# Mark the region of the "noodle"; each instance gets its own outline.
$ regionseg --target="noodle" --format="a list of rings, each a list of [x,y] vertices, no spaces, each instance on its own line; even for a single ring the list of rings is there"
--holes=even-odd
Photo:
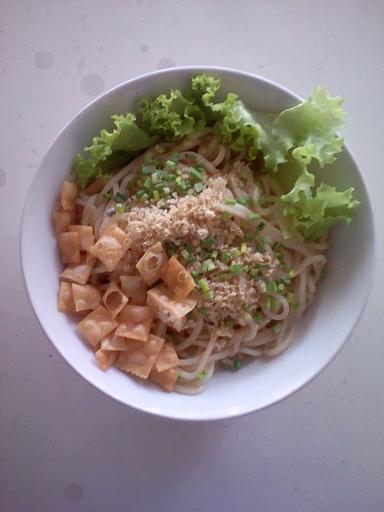
[[[93,227],[96,240],[112,226],[119,226],[124,230],[136,225],[126,213],[111,212],[116,206],[113,196],[125,194],[129,203],[132,187],[140,172],[141,167],[148,158],[156,158],[164,165],[174,153],[178,151],[178,168],[180,175],[188,173],[191,165],[200,165],[207,175],[206,180],[215,179],[220,176],[228,177],[222,196],[230,201],[223,201],[218,209],[218,215],[228,215],[228,233],[248,232],[254,239],[262,229],[262,253],[248,253],[245,243],[244,267],[259,259],[266,268],[262,277],[267,282],[273,275],[273,280],[278,282],[283,275],[282,267],[289,270],[289,277],[282,286],[269,292],[258,281],[258,277],[251,283],[244,273],[238,276],[234,298],[239,297],[255,314],[250,314],[246,308],[240,313],[234,312],[226,324],[220,316],[220,308],[217,314],[219,321],[211,316],[212,300],[202,304],[208,317],[196,311],[177,334],[162,318],[157,320],[153,332],[173,346],[179,359],[177,380],[174,390],[186,394],[196,394],[203,391],[205,383],[211,378],[218,367],[237,368],[244,358],[274,357],[288,347],[292,340],[296,323],[313,299],[322,270],[327,260],[324,252],[329,247],[325,236],[315,242],[307,243],[285,237],[275,213],[275,204],[281,193],[276,182],[270,176],[259,173],[255,182],[243,154],[234,154],[228,146],[222,144],[209,128],[199,133],[190,135],[178,143],[158,144],[133,160],[118,172],[107,182],[99,193],[89,196],[82,193],[76,201],[82,209],[81,224]],[[91,272],[90,282],[101,290],[106,289],[111,279],[118,281],[121,275],[137,275],[136,264],[144,251],[136,253],[132,250],[109,274],[103,262],[97,261]],[[223,281],[214,282],[214,292],[224,291],[231,274]],[[208,257],[214,269],[220,269],[222,263],[217,255]],[[181,242],[170,234],[165,242],[172,241],[177,252],[181,250]],[[187,255],[200,254],[197,245],[187,251]],[[235,202],[248,197],[249,202]],[[241,180],[233,170],[240,171]],[[252,225],[248,222],[253,214],[254,218]]]

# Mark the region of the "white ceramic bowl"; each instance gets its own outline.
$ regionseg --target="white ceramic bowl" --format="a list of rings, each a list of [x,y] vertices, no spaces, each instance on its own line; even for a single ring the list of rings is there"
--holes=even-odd
[[[156,95],[172,88],[185,88],[191,76],[202,71],[221,78],[223,90],[236,92],[255,111],[278,112],[299,102],[299,97],[281,86],[257,76],[229,69],[210,67],[186,67],[164,70],[148,74],[121,84],[93,101],[69,122],[52,143],[42,161],[29,192],[23,215],[21,236],[22,264],[27,289],[37,317],[50,340],[68,363],[84,378],[108,395],[134,408],[165,417],[188,420],[209,420],[232,417],[259,410],[280,400],[302,387],[323,369],[340,349],[356,324],[366,303],[371,286],[374,266],[374,233],[372,211],[364,182],[352,157],[346,147],[335,164],[324,171],[326,181],[342,188],[353,186],[361,203],[358,213],[350,226],[340,225],[331,233],[332,248],[329,254],[328,274],[321,283],[316,301],[302,320],[292,345],[276,359],[252,362],[236,373],[218,372],[208,384],[204,394],[190,397],[174,393],[168,394],[154,387],[145,386],[116,369],[103,373],[97,368],[92,351],[78,339],[73,322],[55,309],[60,267],[51,221],[52,207],[60,186],[71,167],[73,156],[82,150],[100,130],[111,126],[110,115],[117,113],[124,113],[135,109],[135,100],[144,95]]]

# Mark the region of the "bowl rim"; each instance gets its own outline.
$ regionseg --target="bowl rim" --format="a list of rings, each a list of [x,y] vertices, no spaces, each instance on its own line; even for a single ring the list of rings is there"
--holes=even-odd
[[[359,314],[355,318],[344,338],[333,351],[328,359],[309,377],[301,383],[293,387],[285,394],[272,400],[267,404],[260,406],[246,406],[238,410],[225,413],[217,413],[213,416],[191,417],[177,413],[163,412],[150,410],[137,404],[132,404],[120,397],[113,396],[72,364],[70,358],[66,357],[59,347],[48,335],[43,324],[43,320],[39,317],[29,285],[26,273],[26,255],[25,234],[27,222],[27,212],[31,196],[31,191],[46,156],[62,135],[77,118],[84,114],[103,98],[136,82],[150,79],[159,75],[165,75],[180,72],[212,72],[225,72],[261,82],[269,86],[276,88],[292,97],[299,102],[304,101],[302,97],[279,83],[259,75],[229,67],[204,65],[188,65],[161,69],[142,74],[121,82],[94,98],[71,117],[52,139],[41,158],[37,169],[27,190],[21,216],[19,234],[19,253],[24,286],[35,317],[40,325],[47,339],[73,371],[77,373],[84,380],[106,396],[137,411],[155,416],[179,421],[202,422],[221,420],[226,420],[251,414],[267,409],[287,399],[311,382],[327,368],[345,346],[348,340],[355,329],[365,310],[371,294],[377,261],[377,229],[371,200],[365,178],[359,167],[353,154],[347,145],[343,143],[343,149],[354,164],[358,174],[366,200],[366,205],[372,230],[370,256],[372,263],[368,284]]]

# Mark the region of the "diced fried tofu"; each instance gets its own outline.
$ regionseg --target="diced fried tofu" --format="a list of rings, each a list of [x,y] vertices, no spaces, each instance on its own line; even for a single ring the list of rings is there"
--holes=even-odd
[[[72,291],[71,283],[61,282],[59,290],[58,297],[57,307],[58,311],[69,314],[72,314],[76,312]]]
[[[128,342],[126,351],[120,353],[116,362],[116,366],[123,370],[133,374],[138,377],[143,379],[147,379],[152,369],[164,342],[164,339],[151,334],[146,344],[139,341],[131,340]]]
[[[110,236],[114,238],[119,241],[124,251],[125,252],[131,245],[131,241],[127,233],[125,232],[115,224],[112,224],[107,227],[103,233],[103,236]]]
[[[185,323],[185,316],[191,311],[192,311],[197,304],[197,300],[191,297],[180,300],[174,298],[170,290],[161,284],[147,291],[147,304],[155,310],[157,318],[158,318],[168,325],[172,327],[177,331],[180,331],[183,327]]]
[[[118,325],[108,310],[102,306],[100,306],[93,311],[78,323],[77,327],[79,331],[88,341],[94,347],[98,345],[98,343],[114,330]]]
[[[60,274],[60,278],[68,281],[75,282],[82,285],[86,284],[90,276],[93,267],[95,262],[95,258],[91,257],[78,264],[70,265]]]
[[[182,299],[186,298],[195,287],[195,283],[191,275],[177,259],[174,255],[171,258],[163,268],[161,273],[163,281],[166,285],[172,292],[177,299]]]
[[[128,340],[124,338],[116,336],[112,336],[110,335],[101,341],[101,347],[103,350],[110,351],[108,350],[116,351],[114,350],[120,351],[124,351],[128,348],[127,347]]]
[[[77,188],[76,184],[72,182],[64,181],[61,188],[60,198],[60,202],[62,210],[67,211],[71,211],[75,210],[75,201],[77,194]]]
[[[113,317],[116,317],[122,310],[127,303],[128,299],[121,291],[117,285],[113,280],[109,285],[103,296],[102,300],[107,309],[109,310]]]
[[[140,275],[131,276],[127,276],[121,275],[120,280],[121,288],[124,294],[129,298],[131,303],[137,305],[146,305],[147,286],[146,284]]]
[[[119,352],[117,351],[106,351],[101,348],[95,352],[95,357],[96,357],[99,368],[103,371],[105,371],[111,367],[115,362],[118,356]]]
[[[145,306],[135,306],[127,305],[122,311],[118,317],[119,324],[116,330],[115,335],[143,342],[148,342],[149,334],[153,320],[154,313],[151,307]]]
[[[73,296],[75,307],[77,312],[96,309],[100,305],[101,301],[101,294],[99,290],[95,287],[91,285],[81,285],[73,282],[72,287]]]
[[[56,235],[57,234],[68,230],[68,226],[76,220],[76,211],[53,211],[53,222]]]
[[[127,234],[115,225],[109,227],[94,245],[90,247],[89,252],[100,260],[105,266],[109,272],[112,272],[129,247],[131,242]]]
[[[80,249],[87,252],[94,243],[94,235],[92,226],[80,225],[70,225],[67,229],[71,232],[78,232],[80,241]]]
[[[173,391],[175,384],[177,379],[178,373],[176,369],[170,369],[160,372],[154,366],[151,371],[149,378],[163,389],[170,392]]]
[[[157,361],[156,359],[155,367],[158,372],[163,372],[169,369],[177,367],[179,363],[179,360],[176,351],[173,346],[169,343],[165,343],[162,348],[160,352]]]
[[[168,258],[160,242],[158,242],[147,250],[137,263],[136,266],[146,284],[150,286],[156,282],[161,277],[161,271],[163,267],[167,262]]]
[[[59,233],[58,238],[58,244],[60,252],[61,258],[62,263],[69,263],[76,264],[80,262],[80,241],[79,236],[77,232],[65,232],[63,233]]]

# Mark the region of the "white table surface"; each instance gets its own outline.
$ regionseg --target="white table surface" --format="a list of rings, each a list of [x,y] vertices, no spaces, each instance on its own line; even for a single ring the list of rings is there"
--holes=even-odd
[[[35,319],[22,282],[18,243],[20,215],[25,196],[42,156],[53,137],[76,112],[99,93],[127,79],[157,68],[190,64],[214,64],[235,67],[269,77],[306,96],[314,84],[323,84],[334,94],[343,94],[348,115],[345,136],[366,178],[377,214],[379,254],[383,254],[382,233],[384,174],[383,158],[384,136],[384,0],[300,1],[152,0],[2,0],[0,12],[1,104],[0,129],[0,291],[0,512],[123,511],[206,512],[291,512],[381,512],[384,508],[384,370],[383,263],[379,261],[373,294],[358,327],[340,355],[315,381],[289,399],[265,411],[240,419],[209,424],[192,424],[161,420],[136,412],[108,398],[83,381],[57,354]]]

